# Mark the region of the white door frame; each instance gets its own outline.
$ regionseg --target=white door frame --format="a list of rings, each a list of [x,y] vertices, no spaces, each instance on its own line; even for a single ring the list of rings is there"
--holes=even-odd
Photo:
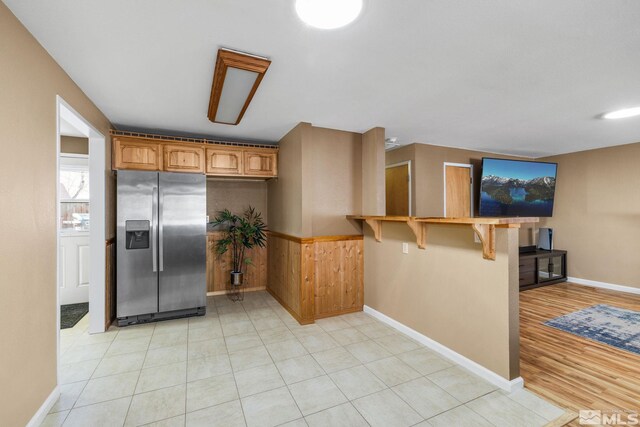
[[[105,257],[106,227],[106,190],[105,186],[106,176],[106,156],[105,151],[106,137],[80,115],[63,99],[58,95],[56,99],[56,155],[56,266],[57,272],[56,277],[57,357],[59,369],[60,353],[60,285],[59,281],[60,275],[59,267],[60,225],[59,163],[60,149],[60,122],[62,118],[69,123],[88,138],[89,142],[90,205],[91,213],[89,238],[90,252],[90,279],[89,300],[90,316],[89,333],[101,333],[105,331],[105,281],[106,261]]]
[[[446,189],[446,172],[447,166],[459,167],[470,168],[470,176],[471,180],[470,185],[470,217],[474,217],[474,203],[473,180],[473,165],[471,164],[454,163],[450,162],[444,162],[443,165],[443,213],[446,218],[447,212],[446,200],[447,196]]]
[[[411,160],[407,160],[409,161],[405,161],[393,164],[385,165],[385,171],[389,168],[401,166],[408,165],[408,216],[412,216],[412,185],[411,164]]]

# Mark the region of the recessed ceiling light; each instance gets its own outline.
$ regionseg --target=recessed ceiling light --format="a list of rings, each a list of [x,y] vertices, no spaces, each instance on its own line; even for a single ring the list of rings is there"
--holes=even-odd
[[[345,26],[355,20],[359,15],[362,9],[363,4],[363,0],[296,0],[295,8],[298,15],[302,21],[314,27],[322,29],[333,29]]]
[[[626,118],[640,115],[640,107],[635,107],[629,108],[619,110],[604,114],[603,117],[605,119],[615,119]]]

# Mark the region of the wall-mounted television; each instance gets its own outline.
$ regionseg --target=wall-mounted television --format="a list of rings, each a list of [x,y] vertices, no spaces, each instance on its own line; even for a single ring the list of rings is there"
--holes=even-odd
[[[480,189],[479,215],[485,217],[551,217],[553,212],[557,167],[556,163],[525,161],[490,158],[482,158],[482,175]]]

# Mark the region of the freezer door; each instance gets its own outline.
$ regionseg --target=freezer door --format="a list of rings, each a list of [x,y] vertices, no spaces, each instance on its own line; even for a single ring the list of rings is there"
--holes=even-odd
[[[158,309],[157,236],[157,214],[158,172],[119,171],[117,177],[117,318],[143,314],[156,313]]]
[[[206,305],[206,180],[205,175],[177,173],[159,173],[159,180],[159,312],[201,307]]]

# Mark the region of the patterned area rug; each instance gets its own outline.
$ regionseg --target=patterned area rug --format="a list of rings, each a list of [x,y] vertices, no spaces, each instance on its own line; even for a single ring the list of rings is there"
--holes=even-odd
[[[61,305],[60,309],[61,313],[60,328],[63,329],[71,328],[77,324],[82,317],[88,313],[89,309],[89,303],[78,303],[76,304]]]
[[[617,348],[632,352],[640,355],[640,312],[631,310],[623,309],[602,304],[586,308],[545,322],[546,325],[586,338],[613,346]]]

